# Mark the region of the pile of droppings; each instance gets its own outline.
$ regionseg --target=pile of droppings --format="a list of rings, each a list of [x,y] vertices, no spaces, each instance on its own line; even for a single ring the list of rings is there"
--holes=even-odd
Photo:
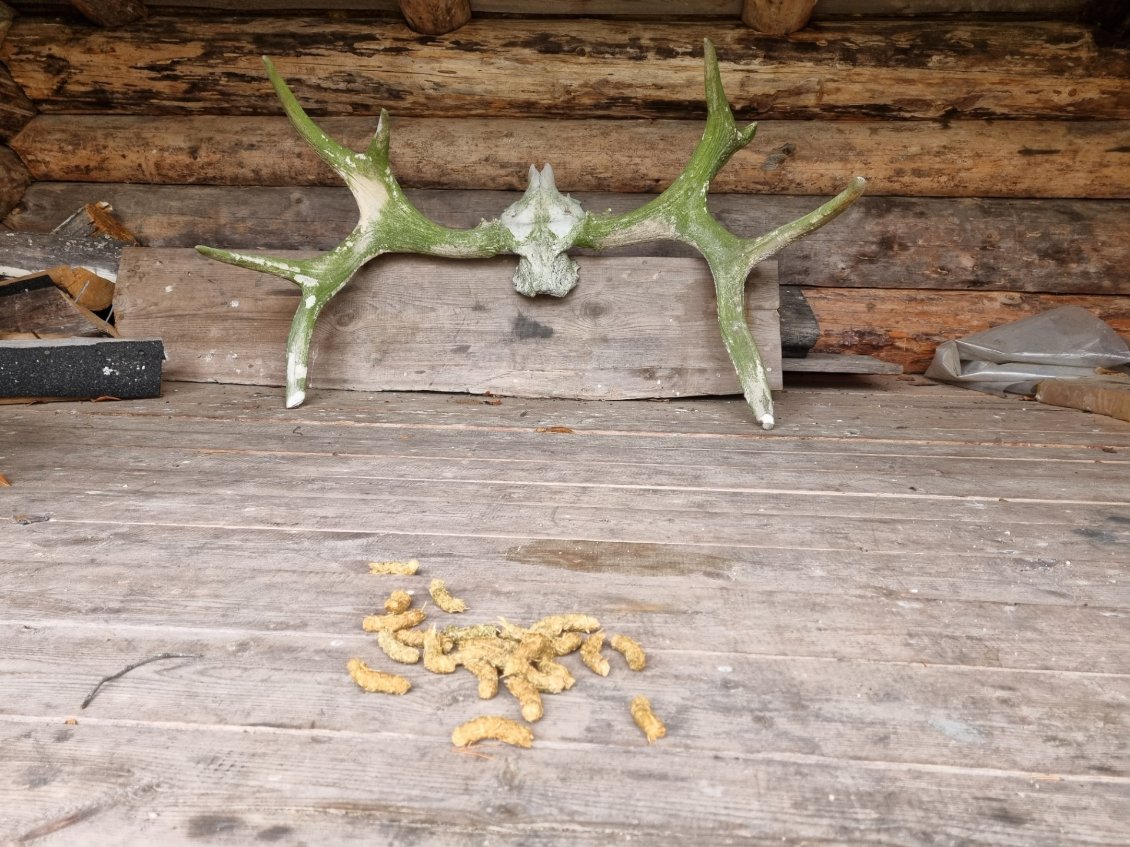
[[[523,722],[497,715],[481,715],[453,729],[452,742],[457,748],[490,739],[525,748],[532,747],[534,735],[529,725],[544,717],[542,694],[556,695],[573,688],[577,679],[559,659],[577,651],[584,665],[598,676],[608,676],[612,666],[602,651],[607,636],[594,616],[576,613],[550,615],[524,628],[501,618],[495,623],[420,627],[428,620],[424,608],[414,608],[412,595],[401,588],[391,592],[383,604],[384,613],[366,616],[362,623],[364,631],[375,633],[378,646],[391,661],[407,665],[422,663],[431,673],[450,674],[462,667],[475,678],[480,699],[494,699],[502,684],[516,700]],[[406,677],[373,669],[360,659],[352,658],[347,665],[351,678],[366,692],[402,695],[411,691],[412,684]],[[666,735],[666,727],[651,709],[648,699],[640,694],[632,699],[628,711],[650,744]],[[630,671],[643,671],[647,665],[646,653],[635,639],[614,633],[608,640],[609,647],[621,654]],[[442,579],[432,579],[428,591],[436,607],[448,614],[459,614],[469,609],[465,601],[451,595]],[[419,572],[418,560],[402,562],[370,562],[371,574],[411,576]]]

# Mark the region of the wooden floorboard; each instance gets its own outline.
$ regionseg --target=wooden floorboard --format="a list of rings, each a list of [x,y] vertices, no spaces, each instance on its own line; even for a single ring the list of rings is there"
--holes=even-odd
[[[780,428],[762,433],[738,399],[605,403],[315,390],[304,408],[286,411],[275,389],[169,383],[159,400],[5,407],[0,416],[0,525],[5,526],[0,568],[0,844],[613,844],[1124,845],[1130,810],[1130,593],[1125,576],[1130,537],[1130,424],[906,379],[811,377],[777,394]],[[429,577],[440,576],[471,605],[465,621],[531,620],[556,611],[586,611],[649,648],[649,669],[598,678],[576,664],[577,688],[548,700],[532,751],[490,746],[459,754],[447,739],[453,725],[481,711],[517,715],[511,701],[479,702],[470,675],[439,676],[408,667],[415,689],[402,699],[363,694],[343,672],[351,655],[389,666],[359,624],[397,586],[424,597]],[[668,737],[649,747],[627,717],[626,702],[645,692],[669,725]],[[419,577],[373,577],[367,560],[414,557],[424,565]],[[85,710],[79,705],[103,677],[163,652],[185,655],[142,666],[105,685]]]

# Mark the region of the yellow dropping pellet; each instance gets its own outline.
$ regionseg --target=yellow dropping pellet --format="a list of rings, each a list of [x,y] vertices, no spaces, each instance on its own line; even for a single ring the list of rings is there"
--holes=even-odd
[[[605,637],[603,632],[597,632],[588,636],[580,649],[580,656],[583,664],[595,673],[601,676],[608,676],[610,669],[610,663],[601,652]]]
[[[505,683],[509,691],[518,701],[523,719],[531,723],[540,720],[544,713],[541,695],[536,686],[524,676],[512,676],[505,679]]]
[[[557,656],[564,656],[572,653],[579,649],[584,641],[584,635],[579,632],[566,632],[552,639],[553,649]]]
[[[377,636],[377,644],[387,656],[394,661],[404,664],[417,664],[420,660],[420,651],[416,648],[405,644],[398,640],[392,631],[380,630]]]
[[[354,658],[349,660],[347,666],[349,674],[356,684],[367,692],[400,695],[406,694],[411,688],[411,683],[405,678],[373,669],[368,666],[360,659]]]
[[[370,573],[381,575],[413,575],[417,573],[419,569],[419,562],[414,559],[407,561],[381,561],[369,562]]]
[[[634,671],[641,671],[645,668],[647,663],[646,656],[641,645],[630,637],[622,635],[613,635],[609,642],[612,648],[623,654],[629,668]]]
[[[477,658],[464,657],[460,663],[476,677],[478,685],[478,695],[480,699],[491,699],[497,695],[499,686],[499,679],[498,670],[490,663]]]
[[[423,662],[426,669],[434,673],[446,674],[454,672],[457,666],[454,657],[444,654],[444,642],[434,626],[425,633],[423,647]]]
[[[543,659],[526,670],[525,676],[540,692],[554,694],[558,694],[573,687],[575,679],[569,670],[563,665],[551,659]]]
[[[648,699],[642,695],[638,695],[631,700],[630,709],[634,721],[643,732],[649,744],[665,736],[666,728],[662,721],[655,715]]]
[[[531,630],[551,637],[556,637],[566,632],[577,632],[590,633],[600,628],[599,621],[594,617],[587,615],[573,613],[547,616],[530,627]]]
[[[480,716],[455,728],[452,733],[452,743],[457,747],[465,747],[483,740],[495,740],[518,747],[531,748],[533,741],[533,734],[530,728],[514,720],[498,716]]]
[[[395,614],[366,616],[363,621],[363,629],[368,632],[377,632],[383,630],[396,631],[413,627],[423,622],[426,617],[422,609],[411,609],[403,613]]]
[[[467,611],[467,605],[463,600],[452,596],[447,589],[444,580],[437,578],[432,580],[429,586],[429,593],[433,600],[440,609],[448,613],[461,613]]]
[[[392,632],[393,637],[401,644],[419,649],[424,646],[425,631],[417,629],[399,629]]]
[[[384,607],[387,613],[392,614],[400,614],[405,612],[412,606],[412,597],[406,592],[402,590],[398,590],[393,592],[384,602]]]

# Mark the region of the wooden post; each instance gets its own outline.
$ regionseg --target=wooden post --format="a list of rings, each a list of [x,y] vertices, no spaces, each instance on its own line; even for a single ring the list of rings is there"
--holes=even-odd
[[[425,34],[438,35],[453,31],[461,27],[469,21],[472,14],[469,0],[398,0],[401,12],[412,30]]]
[[[146,18],[148,13],[143,0],[71,0],[71,4],[88,19],[105,27],[115,27]]]
[[[804,28],[808,23],[816,0],[743,0],[742,20],[745,24],[759,32],[774,36],[784,36]]]

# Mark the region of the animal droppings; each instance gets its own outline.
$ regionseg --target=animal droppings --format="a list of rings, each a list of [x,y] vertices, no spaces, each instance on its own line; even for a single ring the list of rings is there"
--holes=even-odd
[[[419,662],[421,657],[420,650],[412,646],[407,645],[398,640],[393,632],[386,630],[380,630],[377,635],[377,643],[384,653],[392,660],[402,664],[415,664]]]
[[[505,683],[508,690],[518,702],[523,719],[531,723],[540,720],[544,713],[542,699],[536,686],[525,676],[510,676],[505,679]]]
[[[433,673],[444,674],[453,673],[457,666],[453,657],[446,655],[444,651],[442,638],[433,625],[425,634],[423,646],[423,657],[424,667]]]
[[[414,559],[407,561],[387,561],[369,562],[370,574],[387,575],[413,575],[417,573],[419,569],[419,562]]]
[[[398,590],[393,592],[384,602],[384,607],[387,613],[392,614],[400,614],[408,610],[412,604],[412,597],[406,592],[402,590]]]
[[[456,727],[452,733],[452,743],[457,747],[465,747],[483,740],[496,740],[508,744],[525,748],[531,748],[533,741],[533,734],[530,728],[514,720],[498,716],[480,716]]]
[[[600,676],[607,677],[610,671],[610,663],[601,652],[605,637],[603,632],[595,632],[587,637],[580,649],[580,657],[585,666]]]
[[[613,635],[609,642],[610,646],[622,654],[631,670],[636,671],[641,671],[645,668],[647,663],[646,656],[641,645],[630,637],[622,635]]]
[[[547,616],[536,623],[529,629],[553,638],[567,632],[577,632],[590,633],[600,628],[599,620],[591,616],[580,614],[563,614]]]
[[[446,588],[444,580],[436,578],[432,580],[429,586],[429,593],[433,600],[440,609],[448,613],[461,613],[467,611],[467,605],[462,599],[456,598],[451,595]]]
[[[422,609],[411,609],[405,612],[398,614],[376,615],[366,616],[363,621],[363,629],[368,632],[377,632],[382,630],[395,631],[411,628],[423,622],[426,616]]]
[[[411,688],[411,683],[406,679],[397,675],[379,671],[371,668],[358,658],[349,659],[347,666],[349,674],[356,684],[367,692],[400,695],[406,694]]]
[[[666,735],[666,728],[662,721],[655,715],[648,699],[642,695],[638,695],[631,700],[630,709],[633,720],[642,731],[650,744]]]

